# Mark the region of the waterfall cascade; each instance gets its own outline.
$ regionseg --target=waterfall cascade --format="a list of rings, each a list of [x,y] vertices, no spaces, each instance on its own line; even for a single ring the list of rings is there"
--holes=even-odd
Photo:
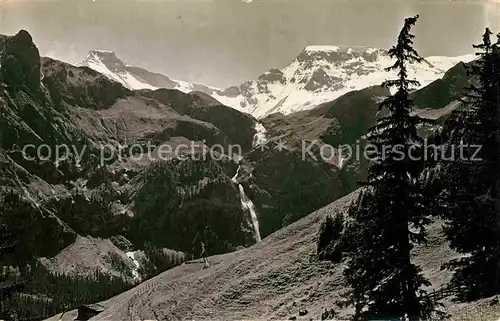
[[[132,271],[133,278],[136,280],[140,280],[141,279],[139,274],[138,271],[140,267],[140,263],[138,261],[135,257],[136,252],[126,252],[127,257],[129,257],[133,262],[135,266],[135,267]]]
[[[256,133],[253,138],[252,147],[254,147],[262,145],[266,143],[267,142],[266,135],[267,131],[265,127],[260,123],[257,122],[254,127],[256,131]]]
[[[235,175],[232,179],[233,182],[238,184],[242,209],[249,212],[251,218],[252,224],[254,231],[256,242],[260,242],[261,241],[261,237],[259,228],[259,224],[257,214],[255,210],[255,206],[253,202],[249,199],[244,190],[244,189],[243,185],[238,182],[237,179],[238,174],[240,169],[240,167],[238,167],[238,169]]]

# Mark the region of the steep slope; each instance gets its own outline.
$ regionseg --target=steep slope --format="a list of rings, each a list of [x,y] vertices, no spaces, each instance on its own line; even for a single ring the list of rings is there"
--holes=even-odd
[[[8,222],[19,238],[23,240],[19,245],[27,256],[45,257],[49,259],[74,242],[78,235],[106,238],[123,235],[134,241],[133,248],[142,248],[146,242],[158,247],[177,247],[192,252],[196,233],[205,234],[211,245],[206,249],[210,253],[221,253],[252,244],[255,240],[249,213],[242,208],[238,186],[231,180],[238,166],[230,157],[221,157],[218,161],[208,162],[198,157],[189,158],[214,145],[228,146],[230,140],[221,130],[211,123],[177,113],[174,109],[154,99],[142,96],[130,90],[87,67],[78,67],[48,58],[40,59],[38,50],[27,32],[21,31],[15,36],[3,38],[1,45],[2,53],[0,103],[0,202],[4,194],[13,192],[22,198],[23,208],[18,210],[27,216],[20,222]],[[179,145],[196,144],[197,149],[180,151],[184,159],[159,159],[158,148],[164,145],[174,148]],[[161,182],[160,177],[171,177],[176,185],[169,197],[158,192],[165,182]],[[171,229],[171,239],[166,240],[156,236],[165,233],[167,227]],[[197,212],[206,215],[206,221],[201,219]],[[253,121],[248,120],[250,130],[254,127]],[[212,226],[225,226],[216,231]],[[245,136],[248,145],[253,139]],[[177,212],[169,211],[174,204]]]
[[[223,91],[222,95],[216,92],[213,96],[224,104],[249,113],[258,118],[277,112],[288,114],[299,110],[310,109],[321,103],[332,100],[350,91],[381,84],[385,79],[394,76],[384,71],[384,68],[392,64],[392,60],[387,56],[387,50],[359,47],[319,46],[307,46],[290,65],[282,69],[272,69],[262,75],[256,80],[246,82],[237,87],[231,87]],[[425,86],[431,82],[443,76],[444,72],[461,61],[467,62],[474,59],[473,55],[457,57],[427,57],[424,63],[410,67],[409,75],[421,82],[421,86]]]
[[[104,303],[107,309],[94,320],[121,320],[154,319],[161,320],[167,318],[171,320],[200,319],[287,319],[293,316],[303,319],[320,319],[321,313],[326,309],[333,308],[342,315],[349,311],[336,309],[334,304],[345,289],[342,285],[342,264],[337,265],[318,261],[314,258],[316,247],[316,234],[323,219],[328,215],[346,212],[347,206],[358,196],[357,191],[315,212],[295,223],[269,236],[260,243],[249,248],[232,253],[209,258],[210,268],[204,270],[201,263],[185,264],[164,273]],[[443,241],[439,223],[435,223],[430,230],[430,243],[425,247],[417,249],[415,261],[423,265],[424,272],[433,283],[433,288],[438,288],[448,280],[449,273],[440,269],[441,263],[455,255]],[[298,316],[300,310],[308,310],[307,314],[302,317]]]
[[[51,194],[62,189],[46,182],[59,174],[49,162],[29,162],[25,160],[21,149],[23,145],[32,144],[50,144],[56,138],[63,143],[68,142],[68,137],[74,136],[76,140],[81,136],[76,128],[65,123],[56,111],[43,103],[44,99],[40,86],[40,60],[37,48],[33,43],[30,35],[25,31],[21,31],[14,36],[4,38],[2,42],[1,69],[2,83],[0,93],[0,168],[0,201],[7,201],[3,198],[8,190],[14,190],[23,200],[22,204],[16,204],[16,209],[20,212],[11,224],[15,224],[12,229],[12,234],[21,237],[19,244],[28,249],[33,254],[39,256],[55,254],[75,239],[76,235],[73,229],[64,222],[51,211],[45,207],[41,200]],[[52,123],[43,123],[50,118]]]

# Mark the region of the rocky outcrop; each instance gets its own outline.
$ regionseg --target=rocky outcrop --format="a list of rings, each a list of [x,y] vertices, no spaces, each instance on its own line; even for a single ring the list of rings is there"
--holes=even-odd
[[[228,97],[233,98],[237,97],[241,92],[238,86],[231,86],[223,91],[223,95]]]
[[[41,77],[40,70],[41,65],[40,62],[39,50],[33,42],[31,35],[26,30],[22,30],[14,36],[10,37],[5,40],[0,60],[2,77],[7,85],[13,89],[17,89],[24,86],[33,91],[39,90]]]
[[[281,70],[274,68],[272,68],[267,72],[258,77],[258,81],[259,80],[266,82],[278,82],[284,84],[285,84],[286,80],[286,78]]]
[[[305,83],[304,88],[305,90],[314,92],[315,91],[319,91],[323,89],[327,88],[331,90],[338,90],[344,88],[342,83],[343,79],[338,77],[328,75],[324,70],[316,70],[309,79],[302,79],[299,83]]]

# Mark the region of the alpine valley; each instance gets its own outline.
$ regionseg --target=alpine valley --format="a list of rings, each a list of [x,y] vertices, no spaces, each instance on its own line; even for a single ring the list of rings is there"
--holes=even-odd
[[[1,66],[0,117],[0,200],[10,205],[19,216],[4,215],[3,223],[15,241],[16,252],[48,274],[89,278],[94,275],[124,283],[114,291],[101,296],[75,290],[74,301],[59,305],[61,298],[41,290],[23,293],[30,303],[47,302],[47,309],[20,315],[19,319],[75,320],[80,305],[98,303],[100,313],[91,320],[284,319],[318,319],[342,293],[341,275],[342,265],[315,259],[317,231],[325,216],[344,212],[359,192],[357,183],[366,178],[367,162],[347,157],[343,149],[331,149],[331,157],[325,158],[322,146],[363,146],[366,134],[379,115],[378,102],[391,93],[379,85],[392,75],[383,69],[393,62],[384,49],[336,46],[307,46],[289,65],[264,72],[258,79],[224,89],[182,81],[121,61],[114,52],[93,49],[78,66],[41,56],[30,34],[23,30],[15,35],[0,37]],[[411,66],[410,74],[422,85],[412,93],[418,115],[433,121],[419,130],[426,137],[442,127],[449,114],[464,104],[459,100],[470,81],[465,68],[474,55],[455,57],[428,57],[420,64]],[[432,284],[430,289],[439,289],[452,275],[440,265],[457,254],[448,248],[438,221],[429,230],[430,243],[414,250]],[[486,313],[490,303],[481,301],[468,305],[453,305],[449,310],[456,320],[469,320],[462,316],[472,309]],[[160,156],[160,146],[174,147],[186,144],[194,147],[166,159]],[[62,159],[47,150],[71,151]],[[207,153],[214,146],[222,146],[215,156]],[[127,146],[141,146],[142,155]],[[227,153],[236,145],[241,147],[237,153]],[[339,311],[339,317],[349,313],[348,309]],[[444,297],[445,306],[453,304]]]

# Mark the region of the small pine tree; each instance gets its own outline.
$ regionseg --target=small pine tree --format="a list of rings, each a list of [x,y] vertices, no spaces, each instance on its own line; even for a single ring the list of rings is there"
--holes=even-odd
[[[409,92],[412,86],[419,85],[416,81],[408,79],[407,64],[423,60],[412,47],[414,35],[409,32],[419,18],[415,16],[406,19],[398,38],[397,44],[389,50],[389,56],[397,61],[387,71],[397,70],[398,78],[383,83],[383,87],[396,87],[396,93],[383,101],[379,109],[388,109],[388,115],[381,118],[368,135],[369,143],[376,148],[370,156],[373,161],[370,167],[366,189],[352,211],[356,236],[356,249],[349,261],[344,274],[351,289],[347,302],[355,307],[355,320],[363,320],[374,318],[405,320],[423,320],[430,317],[434,307],[422,287],[430,284],[422,275],[420,268],[411,262],[411,250],[415,244],[425,242],[425,225],[429,223],[423,203],[423,195],[419,182],[423,168],[423,163],[414,159],[415,148],[421,140],[417,135],[417,125],[422,121],[417,117],[411,115],[412,103]]]
[[[333,217],[328,215],[323,223],[322,223],[318,237],[317,246],[317,254],[320,259],[325,260],[330,260],[336,262],[340,261],[342,252],[337,243],[341,238],[344,227],[344,219],[343,215],[336,215]]]
[[[465,255],[459,259],[450,262],[448,266],[456,270],[452,282],[462,289],[460,299],[471,300],[500,293],[500,175],[500,103],[500,39],[495,44],[491,40],[492,32],[486,28],[482,43],[474,46],[478,51],[479,59],[475,61],[469,71],[474,84],[470,88],[463,100],[473,107],[460,112],[450,121],[447,145],[453,156],[443,163],[444,171],[443,177],[444,183],[439,199],[439,212],[446,220],[445,231],[453,249]],[[464,147],[453,152],[452,148],[462,142]],[[477,150],[477,145],[482,147],[475,156]]]

